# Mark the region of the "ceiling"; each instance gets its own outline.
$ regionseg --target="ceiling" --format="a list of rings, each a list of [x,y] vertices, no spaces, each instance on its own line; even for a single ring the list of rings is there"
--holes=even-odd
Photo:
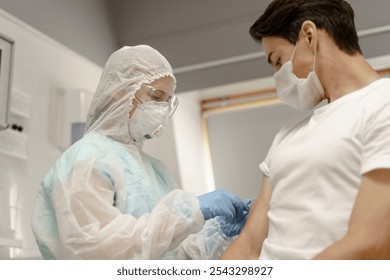
[[[202,88],[239,81],[247,80],[270,75],[271,71],[267,67],[263,67],[255,60],[244,61],[231,64],[220,65],[223,60],[248,54],[258,53],[261,49],[259,45],[254,42],[249,35],[249,27],[270,1],[248,0],[205,0],[189,1],[177,0],[161,1],[157,0],[137,1],[115,0],[112,7],[113,12],[116,16],[116,27],[119,45],[149,44],[157,49],[169,60],[173,67],[178,81],[178,91],[183,91]],[[196,65],[214,62],[214,66],[203,67],[195,71]]]
[[[254,42],[247,31],[272,0],[199,0],[195,1],[175,0],[154,0],[142,1],[114,0],[112,10],[116,17],[116,27],[119,45],[150,44],[164,54],[171,63],[174,69],[178,70],[176,74],[178,80],[179,90],[188,90],[208,87],[228,83],[254,79],[272,75],[271,70],[263,58],[254,56],[252,59],[244,60],[245,56],[252,54],[261,54],[261,46]],[[357,29],[361,31],[377,27],[390,26],[390,1],[386,0],[369,1],[365,0],[349,0],[355,10]],[[390,53],[390,31],[377,36],[362,36],[361,41],[363,52],[368,57],[373,57]],[[223,64],[229,59],[237,62]],[[377,43],[373,44],[374,39]]]
[[[178,92],[182,92],[267,77],[273,73],[261,55],[261,46],[253,41],[249,35],[248,30],[251,25],[265,9],[271,0],[159,0],[9,0],[0,0],[0,7],[98,64],[103,66],[110,53],[124,45],[148,44],[159,50],[171,63],[178,81]],[[359,31],[365,31],[379,27],[383,29],[379,34],[362,33],[360,40],[365,57],[374,57],[390,53],[390,19],[388,15],[390,0],[349,0],[356,13],[356,26]]]

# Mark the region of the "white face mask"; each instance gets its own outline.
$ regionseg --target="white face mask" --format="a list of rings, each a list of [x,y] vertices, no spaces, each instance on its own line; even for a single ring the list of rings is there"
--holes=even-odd
[[[147,139],[151,139],[160,136],[165,129],[169,120],[169,114],[170,110],[168,102],[161,102],[149,101],[139,104],[129,121],[129,131],[132,138],[136,141],[141,141]]]
[[[293,72],[292,60],[298,43],[297,42],[291,59],[282,66],[274,75],[275,82],[278,96],[281,102],[296,109],[302,110],[305,109],[312,109],[317,105],[325,98],[324,94],[324,90],[314,70],[315,66],[316,54],[315,55],[313,65],[313,71],[310,72],[307,78],[298,78]]]

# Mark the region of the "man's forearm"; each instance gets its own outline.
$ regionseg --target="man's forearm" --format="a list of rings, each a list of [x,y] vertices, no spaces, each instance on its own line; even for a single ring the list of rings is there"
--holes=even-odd
[[[237,259],[243,260],[258,259],[260,253],[258,250],[254,250],[254,246],[250,246],[250,242],[245,241],[245,240],[244,236],[240,236],[235,240],[234,240],[230,246],[223,252],[220,258],[220,259],[229,260],[239,260]]]
[[[351,252],[348,248],[348,243],[347,245],[344,239],[335,243],[314,257],[315,260],[331,260],[352,259],[359,259],[359,258],[356,253]]]
[[[372,237],[372,236],[364,238],[352,237],[346,236],[341,240],[335,243],[314,257],[314,259],[319,260],[365,260],[386,259],[390,259],[390,257],[388,254],[388,250],[383,246],[387,246],[382,242],[376,242]]]

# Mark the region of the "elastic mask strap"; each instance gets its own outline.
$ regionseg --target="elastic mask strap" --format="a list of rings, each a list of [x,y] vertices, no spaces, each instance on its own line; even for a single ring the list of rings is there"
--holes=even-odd
[[[291,61],[292,63],[297,47],[301,37],[301,33],[300,31],[298,38],[298,39],[294,47],[293,53],[291,57]]]
[[[135,94],[134,97],[134,101],[135,99],[139,106],[140,105],[145,102],[141,102],[141,101]]]
[[[134,99],[138,104],[138,105],[135,110],[137,110],[141,104],[145,103],[143,102],[141,102],[139,98],[135,95],[134,94]],[[142,106],[140,109],[142,110]]]
[[[317,43],[316,41],[315,50],[315,51],[313,63],[313,72],[317,72],[315,70],[316,63],[317,49]]]
[[[291,62],[293,60],[297,47],[299,41],[298,40],[295,46],[291,57]]]
[[[298,44],[300,40],[301,36],[302,33],[300,31],[299,35],[296,45],[295,45],[291,59],[291,61],[292,61],[296,51]],[[316,59],[317,53],[317,41],[316,43],[314,56],[313,65],[313,71],[315,72]]]

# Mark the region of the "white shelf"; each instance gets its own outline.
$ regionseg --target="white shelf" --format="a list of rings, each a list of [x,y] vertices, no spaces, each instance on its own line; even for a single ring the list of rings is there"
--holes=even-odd
[[[28,136],[23,133],[17,132],[10,129],[6,129],[8,130],[0,131],[0,153],[7,154],[7,155],[23,159],[28,159],[27,149],[28,141]]]
[[[18,248],[22,248],[23,246],[23,241],[21,240],[9,238],[6,238],[0,237],[0,247],[7,247]]]

